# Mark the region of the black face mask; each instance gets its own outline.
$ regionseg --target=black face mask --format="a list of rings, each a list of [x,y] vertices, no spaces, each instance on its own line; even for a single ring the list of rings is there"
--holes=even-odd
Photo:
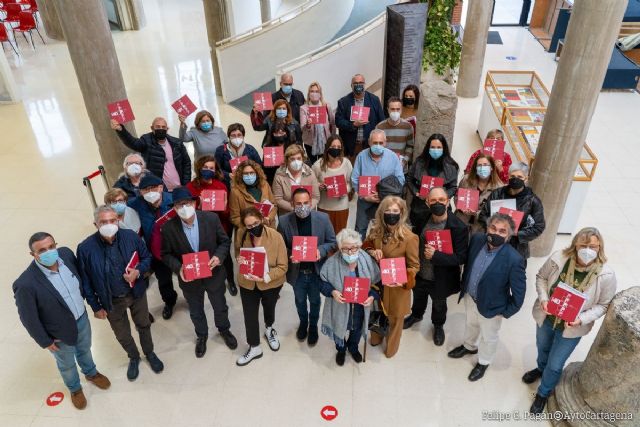
[[[160,141],[166,139],[167,134],[167,130],[165,129],[154,129],[153,132],[154,139],[157,141]]]
[[[403,106],[413,106],[415,103],[415,98],[411,98],[405,97],[402,100]]]
[[[337,148],[329,148],[328,153],[330,156],[335,158],[339,157],[342,151],[341,149]]]
[[[514,190],[518,190],[524,187],[525,186],[525,182],[521,179],[516,177],[511,177],[508,184],[509,188]]]
[[[264,226],[263,224],[259,224],[259,225],[255,227],[248,230],[251,235],[257,238],[261,237],[261,236],[263,232]]]
[[[286,140],[286,136],[273,136],[272,134],[272,140],[277,143],[280,144],[285,142]]]
[[[353,90],[356,95],[359,95],[363,93],[364,91],[364,84],[354,84],[353,86]]]
[[[435,204],[430,205],[430,209],[433,215],[440,216],[444,215],[446,211],[447,208],[445,204],[439,202],[433,203]]]
[[[392,226],[398,224],[400,220],[400,214],[392,213],[384,213],[383,219],[385,223],[386,224]]]
[[[505,238],[497,234],[493,233],[488,233],[487,236],[487,240],[490,245],[494,247],[498,247],[504,244],[506,240]]]

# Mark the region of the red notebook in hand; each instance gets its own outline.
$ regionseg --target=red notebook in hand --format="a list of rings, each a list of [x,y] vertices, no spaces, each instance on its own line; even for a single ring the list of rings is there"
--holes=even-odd
[[[361,106],[357,106],[355,105],[351,107],[350,121],[357,121],[366,122],[368,121],[370,108],[369,107]]]
[[[335,175],[337,176],[328,177],[324,178],[324,182],[326,186],[327,197],[332,198],[339,198],[347,195],[347,186],[346,179],[344,175]]]
[[[430,190],[434,187],[442,187],[444,184],[444,178],[425,175],[426,176],[422,176],[419,194],[421,197],[426,198]]]
[[[190,282],[190,281],[212,277],[212,272],[208,264],[210,259],[207,251],[200,251],[202,252],[190,253],[182,255],[183,273],[186,280]]]
[[[273,204],[267,203],[254,203],[254,207],[260,211],[263,216],[264,217],[268,217],[270,212],[273,207]]]
[[[447,229],[443,230],[426,230],[425,235],[426,244],[427,244],[433,247],[438,251],[443,253],[452,255],[453,251],[452,240],[450,230]]]
[[[257,106],[260,111],[267,111],[273,109],[273,104],[271,94],[270,92],[253,92],[253,98],[254,104],[258,104]]]
[[[489,155],[495,159],[493,160],[497,160],[504,161],[505,145],[505,141],[503,140],[492,139],[488,139],[484,141],[483,148],[483,153]]]
[[[515,224],[515,228],[514,233],[517,233],[521,225],[524,216],[524,212],[519,211],[510,209],[509,208],[501,207],[498,211],[498,213],[500,213],[508,215],[512,218]]]
[[[467,210],[477,212],[479,208],[479,191],[475,189],[458,188],[456,202],[456,209],[463,210]]]
[[[387,285],[396,283],[399,284],[404,284],[408,282],[407,276],[406,263],[405,258],[387,258],[380,260],[381,279],[383,285]]]
[[[120,124],[131,122],[135,119],[129,100],[125,99],[108,104],[108,109],[110,116],[110,118],[116,120]]]
[[[263,278],[265,272],[266,252],[260,252],[245,248],[241,248],[240,251],[239,256],[244,258],[244,262],[239,265],[239,274],[251,274],[257,277]]]
[[[302,188],[306,189],[309,193],[312,198],[313,196],[313,186],[311,185],[300,185],[295,184],[291,185],[291,192],[292,196],[293,194],[298,188]]]
[[[125,273],[127,273],[132,270],[134,270],[138,267],[139,263],[139,255],[137,251],[134,251],[134,252],[125,269]],[[132,287],[133,287],[135,282],[128,282],[131,288]]]
[[[317,260],[318,239],[317,236],[293,236],[292,245],[292,260],[299,262],[316,262]]]
[[[201,203],[201,209],[204,211],[225,211],[227,203],[227,194],[225,190],[202,190],[200,197]]]
[[[342,294],[346,303],[354,303],[363,304],[368,297],[370,286],[370,279],[361,277],[351,277],[349,276],[344,278],[344,281]]]
[[[358,195],[362,197],[366,197],[371,195],[377,192],[377,185],[380,180],[380,176],[360,176],[358,182]]]
[[[172,107],[177,113],[186,117],[195,112],[197,108],[187,95],[184,95],[175,102],[171,104]]]
[[[170,209],[170,210],[156,220],[155,223],[158,227],[161,227],[167,222],[171,219],[177,216],[177,214],[175,210],[174,209]]]
[[[551,314],[567,322],[574,322],[577,318],[587,298],[585,294],[569,286],[562,282],[560,282],[549,299],[547,307],[547,311]]]
[[[263,147],[263,162],[265,167],[276,167],[281,166],[284,162],[284,146],[275,146],[271,147]]]
[[[246,156],[240,156],[242,157],[231,158],[229,162],[230,162],[230,165],[232,173],[235,172],[235,171],[241,162],[248,160],[248,157]]]
[[[328,121],[327,106],[309,106],[308,111],[308,123],[312,125],[321,124],[326,124]]]

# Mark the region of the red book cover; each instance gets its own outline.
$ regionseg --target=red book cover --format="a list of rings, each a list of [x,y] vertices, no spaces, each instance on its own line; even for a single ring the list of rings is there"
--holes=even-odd
[[[347,195],[347,186],[346,179],[344,175],[336,175],[331,177],[325,177],[324,182],[326,186],[327,197],[332,198],[339,198]]]
[[[369,107],[361,106],[357,106],[355,105],[351,107],[350,121],[361,121],[365,122],[368,121],[370,108]]]
[[[586,300],[586,295],[583,293],[575,289],[570,287],[561,281],[555,289],[549,300],[547,307],[547,311],[551,314],[567,322],[574,322],[577,318]]]
[[[442,187],[444,184],[444,178],[425,175],[426,176],[422,176],[420,189],[419,194],[422,197],[426,198],[431,188],[436,187]]]
[[[349,277],[344,277],[344,282],[342,294],[344,298],[346,303],[356,303],[361,304],[365,302],[368,297],[370,286],[370,279],[361,277]]]
[[[239,274],[251,274],[260,278],[264,277],[266,256],[266,253],[262,252],[255,251],[245,248],[241,248],[239,253],[240,257],[244,258],[244,262],[239,265]]]
[[[316,262],[317,260],[318,239],[317,236],[293,236],[292,245],[292,260],[300,262]]]
[[[134,252],[125,269],[125,273],[127,273],[131,270],[135,270],[139,264],[139,255],[137,251],[134,251]],[[134,282],[129,282],[130,287],[134,287]]]
[[[284,162],[284,146],[274,146],[270,147],[263,147],[263,159],[265,167],[276,167],[281,166]]]
[[[254,203],[254,207],[260,211],[263,216],[264,217],[268,217],[270,212],[273,207],[273,205],[268,203]]]
[[[312,125],[321,124],[327,124],[328,120],[327,106],[309,106],[308,111],[308,123]]]
[[[405,258],[387,258],[380,260],[381,279],[383,285],[387,285],[396,283],[400,284],[404,284],[408,282],[407,276],[406,263]]]
[[[450,230],[446,229],[444,230],[426,230],[425,235],[426,244],[427,244],[435,248],[435,250],[439,251],[446,254],[453,254],[453,250],[452,241]]]
[[[186,117],[195,112],[197,108],[187,95],[184,95],[173,103],[171,105],[177,113]]]
[[[503,161],[504,159],[505,145],[505,140],[490,139],[484,140],[483,149],[483,153],[490,156],[494,158],[494,160],[498,160]]]
[[[517,233],[521,225],[522,220],[524,216],[524,213],[520,211],[509,209],[510,208],[501,207],[498,211],[498,213],[500,213],[508,215],[512,218],[515,224],[515,228],[514,233]]]
[[[133,113],[132,108],[128,100],[124,99],[107,105],[110,116],[110,118],[116,120],[120,124],[128,123],[136,119]]]
[[[271,94],[270,92],[253,92],[253,98],[254,104],[258,104],[259,110],[264,111],[273,110],[273,104]]]
[[[165,214],[158,218],[155,222],[160,228],[167,222],[171,219],[177,216],[176,210],[172,209],[168,211]]]
[[[380,176],[360,176],[358,182],[358,195],[362,197],[370,196],[377,191],[377,185],[380,180]]]
[[[291,194],[293,194],[296,189],[300,188],[304,188],[308,191],[311,196],[313,196],[313,186],[311,185],[300,185],[294,184],[292,185],[291,186]]]
[[[240,156],[242,157],[231,158],[229,162],[230,162],[230,165],[232,173],[235,172],[235,171],[241,162],[248,160],[248,157],[246,156]]]
[[[227,194],[225,190],[203,190],[200,195],[201,205],[201,209],[204,211],[225,211],[227,203]]]
[[[469,210],[475,212],[477,212],[479,208],[479,191],[475,189],[458,188],[456,202],[456,209],[465,210]]]
[[[208,264],[210,259],[207,251],[200,251],[202,252],[190,253],[182,255],[183,273],[186,280],[190,281],[212,277],[212,272]]]

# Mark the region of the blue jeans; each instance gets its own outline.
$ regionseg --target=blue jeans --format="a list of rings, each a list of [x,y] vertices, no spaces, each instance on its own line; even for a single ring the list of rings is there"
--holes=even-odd
[[[321,301],[319,286],[320,277],[315,273],[307,274],[300,273],[297,278],[293,287],[296,307],[301,323],[316,326],[318,324]],[[309,311],[307,308],[307,298],[309,302]]]
[[[364,307],[359,304],[350,304],[349,319],[347,327],[348,339],[345,335],[345,341],[341,347],[337,342],[336,345],[336,351],[343,353],[347,350],[351,353],[356,353],[358,350],[359,343],[362,337],[364,317]]]
[[[355,226],[355,230],[360,234],[363,241],[365,240],[367,230],[370,220],[374,218],[378,204],[370,203],[358,197],[357,206]]]
[[[580,337],[574,338],[568,338],[562,337],[562,330],[558,329],[553,330],[552,323],[546,318],[541,327],[537,327],[536,336],[536,343],[538,354],[537,361],[538,369],[543,373],[540,385],[537,392],[541,397],[548,397],[559,381],[566,361],[580,341]]]
[[[59,350],[54,352],[51,352],[56,360],[57,367],[66,386],[72,393],[81,389],[80,378],[76,366],[76,360],[84,376],[93,376],[97,374],[96,366],[92,358],[91,349],[91,326],[86,312],[77,320],[78,338],[75,346],[67,345],[60,341],[55,343]]]

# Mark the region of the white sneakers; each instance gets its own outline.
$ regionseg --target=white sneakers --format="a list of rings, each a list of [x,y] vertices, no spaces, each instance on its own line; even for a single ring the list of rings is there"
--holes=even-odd
[[[277,333],[273,327],[267,327],[265,332],[265,336],[272,351],[278,351],[280,347],[280,345],[279,341],[277,337]]]
[[[237,360],[236,364],[239,366],[244,366],[250,363],[253,359],[257,359],[262,357],[263,353],[259,346],[253,347],[250,346],[246,352]]]

